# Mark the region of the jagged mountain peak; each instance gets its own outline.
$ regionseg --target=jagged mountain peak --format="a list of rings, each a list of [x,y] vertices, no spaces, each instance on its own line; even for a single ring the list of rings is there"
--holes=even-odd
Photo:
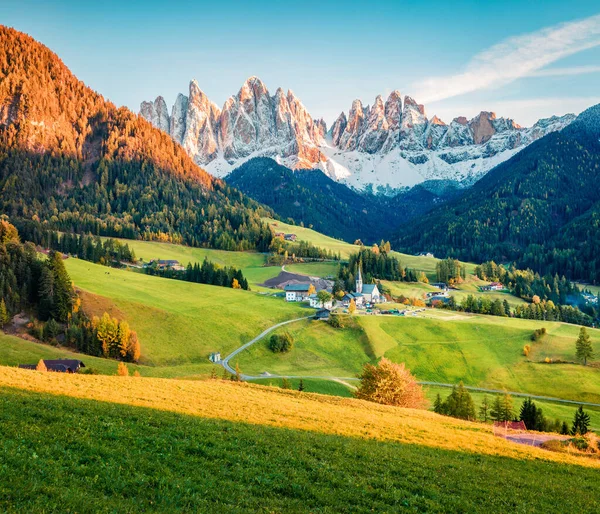
[[[272,96],[263,81],[255,75],[246,80],[236,95],[229,97],[221,110],[206,97],[195,80],[191,82],[189,98],[179,94],[169,117],[163,97],[140,105],[140,114],[167,132],[188,151],[195,161],[217,176],[224,176],[239,163],[254,156],[271,156],[291,168],[318,167],[331,177],[358,188],[372,185],[386,189],[412,185],[430,179],[441,179],[470,183],[526,145],[550,132],[562,129],[575,118],[571,115],[540,120],[531,129],[525,129],[509,118],[498,117],[495,112],[484,110],[469,120],[466,116],[455,117],[448,125],[436,115],[427,118],[425,106],[409,95],[402,96],[399,90],[392,90],[386,98],[378,94],[371,106],[363,104],[361,99],[355,99],[348,111],[340,114],[328,131],[325,121],[314,119],[292,90],[279,87]]]

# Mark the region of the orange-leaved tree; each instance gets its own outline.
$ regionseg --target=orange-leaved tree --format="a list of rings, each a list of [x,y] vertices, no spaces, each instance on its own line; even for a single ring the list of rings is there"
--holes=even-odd
[[[354,394],[356,398],[362,399],[382,404],[412,408],[426,408],[428,403],[421,387],[413,376],[403,363],[397,364],[383,357],[376,366],[368,363],[364,365],[362,372],[359,376],[361,382]]]

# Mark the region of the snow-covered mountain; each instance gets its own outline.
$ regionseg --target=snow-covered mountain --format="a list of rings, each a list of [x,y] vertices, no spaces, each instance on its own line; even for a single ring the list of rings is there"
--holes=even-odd
[[[314,167],[326,159],[320,148],[325,142],[326,128],[324,120],[313,120],[307,110],[290,89],[285,93],[280,87],[272,96],[258,77],[251,77],[244,84],[237,94],[228,99],[221,110],[202,92],[195,80],[190,82],[188,97],[179,94],[169,117],[164,99],[160,96],[153,102],[141,102],[140,114],[154,125],[169,133],[174,140],[181,144],[197,163],[215,175],[222,177],[251,157],[260,156],[274,157],[291,169]]]
[[[482,112],[470,120],[459,116],[447,124],[435,116],[427,118],[424,106],[408,96],[402,97],[399,91],[393,91],[385,102],[378,96],[372,106],[364,106],[360,100],[354,101],[347,115],[343,111],[328,131],[323,120],[314,120],[290,89],[286,94],[280,87],[272,96],[259,78],[251,77],[244,84],[238,93],[227,100],[221,110],[202,92],[195,80],[190,83],[188,97],[179,94],[169,116],[165,100],[160,96],[153,102],[141,102],[140,114],[181,144],[197,163],[216,176],[222,177],[251,157],[268,155],[289,168],[319,168],[333,179],[358,189],[369,187],[384,191],[413,185],[431,179],[458,181],[468,185],[527,145],[550,132],[562,129],[576,118],[571,114],[539,120],[533,127],[523,128],[510,119],[497,117],[493,112]]]

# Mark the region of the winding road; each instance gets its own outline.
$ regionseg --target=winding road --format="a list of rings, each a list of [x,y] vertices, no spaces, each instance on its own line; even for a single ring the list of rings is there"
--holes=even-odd
[[[515,397],[525,397],[533,399],[553,402],[572,405],[579,405],[591,407],[600,407],[599,403],[570,400],[546,396],[536,395],[518,392],[469,386],[463,386],[469,391],[496,394],[508,394]],[[313,316],[305,316],[276,324],[268,328],[253,339],[237,349],[220,361],[220,363],[229,373],[234,374],[237,372],[229,365],[230,360],[263,338],[271,332],[282,326],[299,321],[313,318]],[[331,380],[340,382],[355,381],[360,380],[356,377],[298,375],[287,375],[271,374],[266,372],[260,375],[254,375],[240,374],[240,379],[248,381],[267,378],[280,379],[284,378],[289,379],[314,379]],[[444,383],[428,381],[420,381],[420,385],[425,385],[452,388],[457,384]]]

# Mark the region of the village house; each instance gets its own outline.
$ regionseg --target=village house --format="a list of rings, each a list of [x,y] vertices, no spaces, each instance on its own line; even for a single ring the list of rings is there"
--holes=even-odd
[[[446,291],[448,288],[447,284],[443,282],[435,282],[437,283],[432,283],[431,286],[436,288],[442,291]]]
[[[440,297],[448,297],[448,292],[446,291],[435,291],[431,292],[427,292],[426,295],[427,298]]]
[[[290,233],[291,234],[286,234],[285,233],[284,238],[286,241],[290,241],[294,242],[298,239],[297,238],[296,234]]]
[[[330,310],[324,308],[316,311],[314,318],[316,320],[320,320],[325,321],[329,320],[330,314]]]
[[[354,300],[356,307],[364,307],[364,298],[362,293],[349,292],[345,294],[341,301],[344,307],[348,307],[353,299]]]
[[[321,302],[318,297],[316,293],[312,293],[309,297],[310,306],[314,308],[320,308],[331,309],[333,305],[333,300],[330,300],[326,302]]]
[[[309,291],[311,287],[311,283],[298,283],[296,284],[287,284],[284,288],[285,293],[287,302],[294,302],[305,301],[309,299]]]
[[[43,360],[45,366],[47,371],[67,373],[76,373],[82,368],[86,366],[82,361],[74,359],[55,359],[53,360]],[[25,369],[29,369],[33,370],[37,369],[37,364],[20,364],[18,368]]]
[[[502,284],[498,282],[492,282],[491,284],[482,286],[480,288],[481,291],[497,291],[504,290],[505,286]]]
[[[217,363],[221,361],[221,356],[220,352],[211,352],[209,356],[209,360],[214,363]]]
[[[155,265],[158,269],[162,270],[167,269],[171,269],[175,271],[182,271],[186,268],[180,264],[178,260],[168,260],[154,259],[144,266],[151,267]]]
[[[434,258],[434,254],[430,252],[420,252],[415,255],[421,257]]]

